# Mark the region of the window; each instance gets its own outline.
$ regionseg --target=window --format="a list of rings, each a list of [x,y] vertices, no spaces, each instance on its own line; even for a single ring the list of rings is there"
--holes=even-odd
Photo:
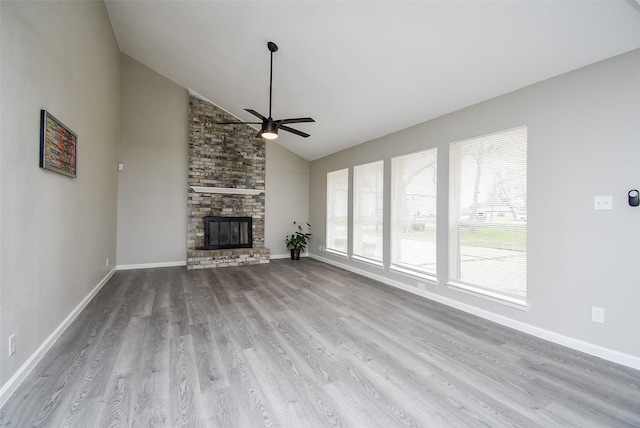
[[[353,255],[357,258],[361,258],[382,264],[383,252],[383,161],[379,161],[354,167],[354,193],[353,234]]]
[[[327,197],[326,230],[326,245],[327,249],[346,254],[348,242],[348,169],[344,169],[338,171],[327,173]]]
[[[451,285],[516,304],[526,304],[527,226],[527,126],[517,128],[454,143],[450,147],[450,274]]]
[[[436,232],[437,178],[437,148],[399,157],[392,159],[392,194],[391,225],[391,263],[395,268],[407,269],[431,276],[436,277]]]

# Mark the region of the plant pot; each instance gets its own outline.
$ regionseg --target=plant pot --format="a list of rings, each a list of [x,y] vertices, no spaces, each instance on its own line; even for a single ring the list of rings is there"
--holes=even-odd
[[[291,254],[291,260],[299,260],[300,258],[300,250],[298,249],[292,249],[290,250]]]

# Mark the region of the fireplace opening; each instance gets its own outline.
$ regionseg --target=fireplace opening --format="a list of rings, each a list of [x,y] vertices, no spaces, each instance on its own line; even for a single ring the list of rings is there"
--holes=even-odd
[[[240,248],[252,248],[252,217],[229,217],[207,216],[204,220],[205,239],[204,246],[205,250]]]

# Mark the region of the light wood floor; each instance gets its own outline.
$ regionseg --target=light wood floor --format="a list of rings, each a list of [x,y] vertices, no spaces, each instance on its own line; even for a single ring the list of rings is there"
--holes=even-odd
[[[640,426],[640,372],[566,349],[308,258],[297,262],[277,260],[268,265],[188,271],[182,267],[118,272],[80,315],[0,411],[1,426],[88,427],[144,426],[149,427],[246,427],[263,426],[304,427],[346,426],[351,427],[382,427],[525,426],[558,427]]]

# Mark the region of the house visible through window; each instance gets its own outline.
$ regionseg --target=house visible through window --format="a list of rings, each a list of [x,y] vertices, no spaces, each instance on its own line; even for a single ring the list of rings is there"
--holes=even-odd
[[[449,281],[450,285],[518,304],[526,304],[527,288],[526,281],[527,259],[527,126],[516,128],[450,144],[450,192]]]
[[[327,250],[338,252],[346,255],[348,247],[348,169],[345,169],[327,173],[327,197],[326,230],[326,244]]]
[[[379,161],[368,164],[355,166],[354,171],[353,246],[353,257],[382,264],[383,258],[383,161]]]
[[[408,155],[392,158],[392,181],[391,226],[391,259],[392,267],[406,269],[430,276],[435,280],[436,274],[436,223],[437,201],[437,148]]]

